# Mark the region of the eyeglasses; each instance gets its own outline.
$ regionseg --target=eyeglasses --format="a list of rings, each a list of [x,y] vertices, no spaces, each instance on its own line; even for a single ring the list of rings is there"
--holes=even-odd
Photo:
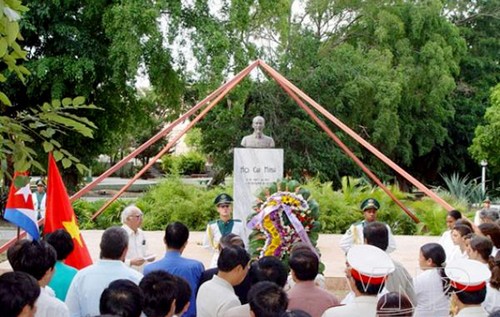
[[[128,217],[132,217],[138,219],[143,217],[142,213],[141,215],[131,215]]]
[[[228,208],[231,206],[227,204],[222,204],[217,206],[220,208]]]

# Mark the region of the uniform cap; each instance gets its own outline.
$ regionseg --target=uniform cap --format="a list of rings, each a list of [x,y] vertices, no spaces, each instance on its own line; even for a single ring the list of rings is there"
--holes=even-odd
[[[387,276],[395,270],[394,264],[388,254],[382,250],[372,245],[355,245],[350,248],[347,254],[347,261],[351,268],[351,275],[354,279],[364,283],[365,284],[373,284],[378,285],[382,284]]]
[[[230,204],[233,202],[233,198],[229,195],[225,193],[221,193],[223,194],[220,194],[215,198],[214,203],[215,205],[224,204]]]
[[[446,265],[445,272],[450,280],[450,285],[456,289],[462,291],[478,291],[485,287],[487,282],[491,276],[491,272],[486,265],[478,261],[469,259],[459,259]]]
[[[379,203],[376,199],[372,198],[367,198],[369,199],[365,199],[361,204],[361,207],[360,207],[362,211],[365,211],[366,209],[373,208],[377,210],[380,208],[380,204]]]
[[[39,179],[36,181],[36,185],[39,186],[41,186],[46,187],[46,186],[45,182],[41,179]]]

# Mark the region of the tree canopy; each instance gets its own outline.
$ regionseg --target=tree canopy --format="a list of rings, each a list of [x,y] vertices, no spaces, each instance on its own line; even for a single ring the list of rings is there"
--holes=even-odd
[[[75,149],[77,157],[88,163],[99,154],[116,152],[135,131],[143,129],[142,123],[148,122],[144,117],[150,117],[150,107],[145,107],[135,87],[136,77],[139,71],[143,71],[153,86],[154,92],[161,102],[158,106],[169,109],[168,115],[174,115],[181,106],[182,80],[172,66],[170,51],[167,47],[160,24],[161,14],[166,10],[165,2],[133,1],[60,1],[54,0],[44,1],[28,0],[24,3],[28,8],[25,19],[21,21],[21,31],[24,37],[23,44],[28,52],[28,60],[22,64],[33,74],[26,80],[26,88],[18,83],[9,84],[6,90],[12,95],[16,95],[16,106],[22,108],[37,103],[34,101],[58,99],[68,95],[81,95],[89,102],[97,105],[102,109],[91,111],[87,117],[98,127],[92,140],[73,135],[69,135],[60,141],[63,147]]]
[[[202,15],[203,19],[190,21],[199,29],[210,21],[218,31],[210,37],[210,45],[203,45],[208,39],[197,43],[195,56],[202,60],[201,81],[211,78],[211,84],[217,78],[209,76],[238,69],[241,63],[237,57],[246,56],[246,65],[251,55],[255,52],[337,117],[399,164],[414,169],[421,165],[420,160],[449,139],[447,127],[456,112],[450,101],[460,69],[460,61],[466,52],[466,43],[459,33],[459,29],[444,16],[442,1],[413,2],[397,1],[385,4],[375,1],[332,1],[312,0],[306,2],[302,12],[297,15],[292,12],[293,1],[284,1],[277,11],[270,11],[264,2],[225,1],[218,15],[203,9],[202,1],[185,11],[194,16]],[[219,163],[227,162],[228,149],[235,145],[248,128],[252,115],[261,114],[268,120],[268,129],[275,139],[278,146],[285,148],[287,169],[297,172],[305,171],[327,178],[359,173],[314,123],[271,82],[250,82],[237,93],[240,102],[229,96],[230,101],[202,125],[205,150],[220,157]],[[340,134],[342,139],[370,166],[382,174],[392,177],[392,173],[353,141]],[[217,125],[226,127],[224,131],[214,131]],[[254,39],[253,45],[246,45],[246,39]],[[220,57],[223,62],[211,63],[207,59],[215,61]],[[425,165],[438,171],[439,166]],[[257,47],[255,39],[261,40],[261,45]]]
[[[83,137],[91,137],[96,126],[85,117],[77,116],[74,112],[83,109],[97,109],[92,105],[86,105],[83,97],[52,99],[49,103],[40,98],[34,99],[31,104],[20,105],[18,95],[7,90],[9,93],[0,92],[0,184],[14,171],[24,172],[35,166],[40,172],[45,170],[37,158],[35,149],[37,144],[46,152],[53,152],[55,158],[62,161],[64,167],[74,166],[81,171],[85,168],[73,154],[61,146],[57,139],[66,133],[74,133]],[[27,59],[28,52],[21,47],[18,42],[22,39],[19,26],[19,22],[27,8],[17,1],[7,1],[1,5],[0,16],[0,57],[1,63],[0,81],[5,85],[15,82],[25,83],[27,76],[31,75],[28,69],[21,63]],[[0,193],[5,188],[0,185]]]
[[[172,119],[257,58],[263,59],[338,118],[412,174],[431,183],[439,181],[439,173],[468,172],[477,168],[475,160],[493,155],[475,142],[469,151],[476,126],[481,125],[476,131],[478,141],[486,135],[480,130],[494,124],[491,114],[482,119],[489,102],[490,89],[499,82],[500,21],[499,0],[408,1],[308,0],[252,1],[248,0],[144,1],[43,1],[27,0],[25,4],[29,9],[20,25],[28,60],[21,63],[17,73],[32,72],[25,85],[9,81],[2,90],[6,96],[16,96],[15,105],[18,109],[29,109],[41,101],[79,95],[102,110],[93,109],[87,117],[98,127],[92,140],[70,135],[60,141],[62,148],[77,149],[76,156],[87,162],[98,154],[126,151],[157,131],[162,123]],[[359,176],[361,172],[308,116],[268,76],[257,71],[238,86],[200,123],[201,137],[199,149],[212,158],[215,166],[225,172],[231,172],[231,151],[249,131],[252,117],[259,115],[266,117],[266,130],[285,151],[285,170],[294,177],[317,175],[324,179],[340,181],[343,175]],[[397,176],[362,147],[328,123],[334,132],[371,168],[384,180],[393,181]],[[143,73],[151,81],[151,91],[144,95],[138,93],[135,87],[137,73]]]

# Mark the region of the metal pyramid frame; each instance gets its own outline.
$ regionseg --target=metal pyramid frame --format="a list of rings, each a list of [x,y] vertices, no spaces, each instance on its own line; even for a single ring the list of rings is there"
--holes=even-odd
[[[448,211],[454,208],[432,191],[408,173],[333,115],[294,85],[262,60],[256,60],[231,79],[218,88],[180,117],[113,166],[79,191],[70,198],[71,202],[77,200],[92,189],[103,180],[116,171],[151,145],[171,132],[173,128],[200,110],[204,109],[153,158],[124,186],[92,216],[91,220],[95,219],[114,201],[118,198],[161,157],[188,131],[200,120],[223,98],[251,72],[257,66],[278,83],[282,88],[325,132],[363,171],[375,183],[411,218],[418,223],[419,219],[401,203],[367,166],[343,143],[313,111],[305,102],[355,140],[392,169]]]
[[[106,171],[72,196],[69,201],[73,202],[91,190],[106,178],[122,167],[151,145],[167,135],[178,125],[201,109],[203,110],[179,133],[124,186],[92,216],[90,220],[95,220],[108,206],[118,198],[183,136],[188,131],[199,121],[223,98],[251,72],[257,66],[278,83],[282,88],[327,134],[365,173],[375,183],[411,218],[418,224],[419,219],[401,202],[389,190],[378,178],[328,127],[314,112],[306,103],[355,140],[392,169],[448,211],[455,209],[440,197],[404,170],[381,152],[307,95],[262,60],[256,60],[231,79],[215,90],[180,117]],[[1,254],[18,239],[14,238],[0,247]],[[43,219],[39,219],[39,224],[43,224]],[[25,235],[24,231],[21,236]]]

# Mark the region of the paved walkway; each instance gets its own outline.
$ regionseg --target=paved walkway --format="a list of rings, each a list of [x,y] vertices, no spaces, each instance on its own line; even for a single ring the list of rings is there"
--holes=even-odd
[[[320,234],[318,241],[318,246],[322,255],[322,260],[326,267],[324,274],[326,278],[338,278],[344,276],[345,260],[345,256],[338,245],[341,235],[331,234]],[[419,248],[424,244],[430,242],[436,242],[439,237],[425,236],[396,236],[397,248],[390,256],[402,263],[413,277],[418,273],[418,260]],[[184,256],[197,259],[205,264],[205,268],[209,265],[211,257],[211,253],[199,245],[203,238],[204,232],[191,232],[188,244],[184,252]],[[147,231],[146,236],[150,253],[156,254],[157,259],[162,257],[165,251],[165,247],[163,243],[164,231]],[[93,259],[97,260],[99,256],[99,244],[103,230],[84,230],[82,233],[87,245]],[[0,264],[0,271],[9,270],[10,266],[6,261]]]

